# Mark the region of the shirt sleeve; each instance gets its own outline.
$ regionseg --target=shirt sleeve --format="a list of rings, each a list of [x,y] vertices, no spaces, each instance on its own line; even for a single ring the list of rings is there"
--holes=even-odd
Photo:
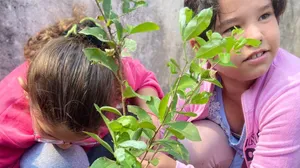
[[[33,134],[31,118],[30,116],[28,102],[24,95],[23,90],[18,82],[17,77],[21,77],[25,78],[27,70],[27,62],[18,67],[7,76],[0,82],[0,168],[5,168],[9,167],[18,168],[20,158],[25,151],[35,143]]]
[[[292,84],[294,85],[285,86],[279,93],[281,94],[274,95],[263,108],[258,121],[259,128],[258,139],[255,150],[253,154],[253,159],[250,168],[278,167],[300,167],[300,161],[299,159],[300,155],[300,137],[299,139],[300,131],[300,84]]]
[[[187,165],[185,165],[185,164],[178,161],[176,161],[176,168],[194,168],[194,166],[189,164]]]
[[[163,96],[163,92],[159,84],[155,75],[152,71],[146,69],[140,62],[140,61],[134,59],[130,57],[125,57],[122,59],[123,67],[126,79],[131,87],[136,91],[137,91],[143,88],[150,87],[154,88],[157,92],[159,96],[159,98],[162,98]]]

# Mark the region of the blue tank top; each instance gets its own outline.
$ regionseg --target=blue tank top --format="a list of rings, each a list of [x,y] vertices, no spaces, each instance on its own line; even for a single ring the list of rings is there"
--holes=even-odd
[[[209,105],[209,114],[208,119],[209,119],[217,124],[221,126],[221,127],[224,131],[227,137],[229,145],[233,148],[236,152],[235,156],[231,164],[230,168],[239,168],[242,166],[244,158],[243,153],[243,146],[246,136],[246,132],[245,125],[243,126],[243,130],[241,135],[239,139],[232,135],[231,131],[230,126],[227,120],[224,108],[222,96],[222,89],[218,87],[215,87],[215,89]]]

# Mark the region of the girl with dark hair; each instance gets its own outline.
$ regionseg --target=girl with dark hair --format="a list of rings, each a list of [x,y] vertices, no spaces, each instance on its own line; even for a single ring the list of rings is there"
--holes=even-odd
[[[226,67],[218,65],[213,68],[217,71],[217,76],[224,88],[217,87],[205,81],[201,87],[201,91],[208,91],[214,93],[207,105],[188,105],[183,111],[196,113],[198,117],[190,117],[180,116],[180,120],[192,121],[198,128],[202,141],[197,143],[186,140],[181,141],[190,152],[190,164],[186,165],[163,154],[159,154],[160,163],[157,167],[169,168],[174,167],[182,168],[186,167],[209,168],[217,167],[232,168],[244,167],[257,168],[267,168],[300,167],[300,137],[300,106],[299,102],[300,96],[300,59],[279,47],[280,38],[279,27],[279,18],[284,12],[287,1],[283,0],[185,0],[185,5],[191,9],[197,14],[203,9],[213,7],[213,16],[211,24],[208,28],[220,33],[224,37],[228,36],[235,27],[242,28],[244,37],[260,40],[262,44],[257,48],[245,45],[241,50],[240,55],[232,54],[231,61],[237,67]],[[205,39],[206,31],[199,36]],[[181,106],[185,103],[181,101],[177,106]]]

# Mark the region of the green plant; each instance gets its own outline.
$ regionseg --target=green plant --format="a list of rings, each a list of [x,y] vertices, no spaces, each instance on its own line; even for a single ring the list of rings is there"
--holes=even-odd
[[[241,48],[245,45],[259,46],[261,42],[251,39],[246,39],[242,37],[236,39],[235,37],[243,33],[241,29],[234,29],[230,37],[222,37],[219,33],[210,31],[206,33],[208,40],[206,41],[198,36],[209,26],[212,15],[212,9],[206,9],[195,16],[189,8],[183,8],[180,12],[180,31],[183,42],[184,58],[185,63],[183,69],[173,58],[167,64],[171,73],[178,76],[168,93],[160,100],[159,98],[140,95],[134,92],[123,77],[121,60],[123,49],[126,48],[127,52],[135,51],[136,45],[135,41],[127,38],[133,34],[159,30],[159,26],[151,22],[142,23],[136,26],[129,25],[125,26],[121,24],[120,19],[123,15],[133,11],[139,7],[148,5],[144,0],[122,0],[122,15],[120,16],[112,10],[111,0],[95,0],[101,15],[96,18],[85,18],[95,22],[99,26],[91,28],[89,26],[78,33],[94,36],[100,40],[109,44],[110,48],[104,51],[98,48],[86,48],[84,52],[88,59],[94,64],[101,64],[112,70],[121,86],[123,111],[121,112],[116,108],[107,106],[103,107],[94,106],[99,112],[109,130],[113,140],[114,148],[112,148],[96,134],[85,132],[95,139],[113,154],[117,161],[110,160],[106,158],[100,158],[93,163],[91,167],[123,167],[127,168],[136,167],[141,167],[141,163],[136,157],[143,156],[140,161],[144,160],[149,151],[155,152],[149,164],[157,165],[158,159],[154,157],[156,153],[162,151],[172,155],[175,159],[189,161],[189,154],[185,147],[177,141],[170,139],[174,136],[179,139],[186,138],[193,141],[200,141],[200,136],[196,127],[190,122],[176,120],[179,115],[184,115],[190,117],[196,116],[193,112],[183,112],[184,105],[193,104],[204,104],[208,102],[212,93],[199,91],[201,84],[205,81],[210,82],[220,87],[222,87],[216,77],[213,68],[216,64],[220,64],[224,66],[234,66],[230,61],[230,54],[234,52],[238,53]],[[154,125],[152,120],[146,111],[137,106],[129,105],[125,107],[125,100],[134,97],[138,97],[146,101],[149,108],[157,117],[160,123],[158,126]],[[188,60],[186,49],[187,42],[194,38],[198,44],[193,48],[195,52],[195,56]],[[104,112],[111,112],[119,117],[110,121],[104,114]],[[156,141],[155,136],[159,133],[161,129],[165,130],[164,138]],[[184,99],[185,103],[182,107],[178,108],[177,103],[179,99]],[[212,65],[210,69],[204,69],[203,66],[209,61]],[[135,117],[127,114],[125,109],[137,116]],[[147,143],[140,140],[141,136],[147,139]],[[152,149],[156,146],[155,150]]]

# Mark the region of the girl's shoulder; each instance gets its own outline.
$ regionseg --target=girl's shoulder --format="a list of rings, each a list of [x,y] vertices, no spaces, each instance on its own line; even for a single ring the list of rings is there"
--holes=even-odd
[[[274,60],[269,70],[260,80],[260,87],[269,92],[277,92],[275,93],[282,94],[278,92],[280,92],[284,93],[285,88],[286,89],[290,90],[297,89],[300,87],[300,58],[294,55],[283,49],[279,49],[277,55]]]
[[[268,72],[262,77],[257,80],[255,84],[246,95],[247,100],[251,100],[252,104],[247,102],[248,107],[255,107],[256,111],[262,116],[274,117],[274,114],[278,114],[283,115],[287,118],[298,116],[300,117],[300,108],[299,104],[300,96],[300,60],[299,58],[283,49],[279,49],[279,50]]]
[[[280,48],[277,53],[277,55],[274,60],[271,66],[271,69],[275,75],[285,76],[291,78],[295,77],[300,80],[300,79],[296,77],[299,77],[300,73],[300,67],[299,69],[300,62],[300,58],[296,56],[281,48]]]
[[[26,62],[19,66],[15,69],[3,79],[0,83],[0,129],[1,127],[0,136],[0,148],[4,150],[8,153],[15,151],[15,153],[21,152],[16,148],[23,148],[22,151],[26,148],[30,146],[34,143],[32,124],[29,108],[29,104],[27,99],[24,94],[24,92],[18,81],[18,77],[21,77],[26,80],[26,76],[28,67],[28,63]]]
[[[2,80],[0,82],[0,115],[3,114],[1,113],[20,99],[24,98],[24,91],[18,81],[18,77],[20,77],[24,79],[26,79],[27,72],[28,68],[28,64],[27,61],[16,68]]]

